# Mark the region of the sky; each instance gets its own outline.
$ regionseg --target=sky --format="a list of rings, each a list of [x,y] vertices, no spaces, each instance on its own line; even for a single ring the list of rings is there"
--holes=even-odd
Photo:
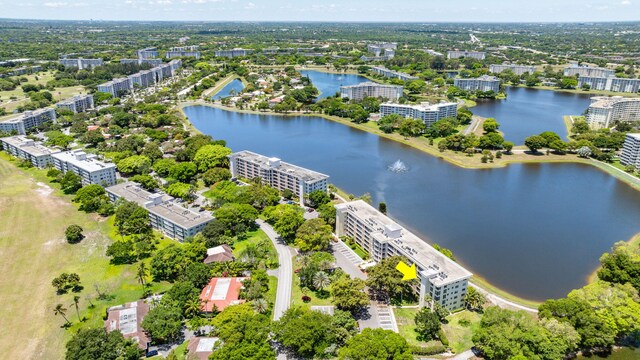
[[[640,0],[409,0],[352,0],[346,1],[328,0],[16,0],[0,0],[0,18],[80,20],[146,20],[217,21],[336,21],[351,22],[374,21],[396,22],[400,21],[421,22],[574,22],[597,21],[629,21],[640,20]]]

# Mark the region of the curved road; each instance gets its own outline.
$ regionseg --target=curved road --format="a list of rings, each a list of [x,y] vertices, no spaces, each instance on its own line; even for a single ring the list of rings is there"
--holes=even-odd
[[[276,298],[273,311],[274,320],[278,320],[289,307],[291,302],[291,296],[293,269],[292,258],[293,254],[291,248],[284,243],[284,242],[271,226],[262,220],[259,219],[255,221],[259,226],[261,230],[265,232],[273,244],[277,252],[279,260],[279,267],[277,270],[278,286],[277,284]]]

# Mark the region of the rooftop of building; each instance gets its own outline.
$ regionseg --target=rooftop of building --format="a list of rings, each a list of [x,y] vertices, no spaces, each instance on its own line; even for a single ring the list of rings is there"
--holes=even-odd
[[[200,296],[203,311],[208,312],[212,312],[214,305],[220,311],[224,310],[226,307],[245,302],[238,297],[243,286],[242,282],[247,278],[242,277],[216,278],[215,277],[210,279],[209,283],[202,289]]]
[[[213,351],[213,349],[217,342],[220,341],[218,337],[195,337],[190,340],[187,347],[189,355],[187,359],[192,359],[193,356],[199,360],[207,360],[209,356]]]
[[[112,163],[107,163],[99,160],[95,154],[88,154],[83,151],[79,150],[71,150],[52,154],[52,156],[60,160],[71,164],[86,171],[91,172],[109,168],[114,168],[115,170],[116,165]]]
[[[390,103],[384,103],[380,105],[389,106],[404,108],[409,108],[416,109],[422,111],[437,111],[439,107],[448,106],[457,106],[458,104],[454,102],[444,102],[433,104],[427,102],[423,102],[419,104],[400,104],[394,103],[388,102]]]
[[[385,87],[390,88],[401,89],[404,87],[399,85],[383,84],[382,84],[369,81],[368,82],[364,82],[352,85],[341,86],[341,89],[357,88],[364,87]]]
[[[105,321],[105,327],[107,331],[119,331],[127,338],[132,339],[138,343],[139,347],[146,350],[150,339],[144,330],[141,326],[142,321],[149,311],[150,307],[146,300],[138,300],[138,301],[112,307],[107,310],[107,318]]]
[[[202,261],[206,264],[217,262],[221,262],[232,261],[236,258],[234,258],[232,250],[230,246],[226,244],[222,244],[222,245],[207,249],[207,257]]]
[[[30,139],[23,135],[17,135],[8,137],[0,138],[0,140],[10,145],[20,148],[33,156],[39,156],[48,155],[58,152],[43,145],[39,142]]]
[[[591,102],[589,106],[590,107],[604,108],[608,108],[612,106],[617,103],[624,102],[640,102],[640,98],[635,98],[619,96],[614,96],[610,97],[604,96],[597,96],[591,98]]]
[[[628,137],[632,138],[636,140],[640,141],[640,133],[628,133],[627,136]]]
[[[295,175],[305,182],[314,182],[329,178],[329,176],[324,174],[291,164],[282,161],[278,158],[265,156],[246,150],[229,155],[229,158],[241,158],[248,161],[259,164],[263,168],[269,168],[276,169],[282,172]]]
[[[139,205],[146,208],[153,213],[169,220],[187,229],[207,222],[214,218],[207,212],[196,212],[185,207],[180,204],[172,197],[163,193],[152,193],[144,189],[138,184],[134,182],[125,182],[105,188],[107,191],[112,193],[129,201],[135,202]]]
[[[399,249],[410,261],[413,261],[423,268],[428,275],[434,275],[429,281],[438,286],[465,279],[471,277],[472,273],[438,251],[414,234],[401,226],[385,215],[381,213],[363,200],[357,200],[355,201],[336,205],[337,210],[347,211],[360,219],[376,231],[376,233],[371,235],[380,241],[393,243],[395,248]]]
[[[55,112],[55,109],[51,108],[41,108],[43,109],[38,109],[21,113],[10,115],[0,121],[1,122],[18,122],[29,116],[36,116],[53,111]]]
[[[482,76],[475,78],[457,78],[454,80],[459,81],[472,80],[491,81],[500,81],[500,79],[495,76],[487,75],[482,75]]]

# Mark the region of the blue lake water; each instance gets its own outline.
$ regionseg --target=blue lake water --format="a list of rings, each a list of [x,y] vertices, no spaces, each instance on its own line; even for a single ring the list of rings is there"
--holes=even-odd
[[[211,98],[214,100],[218,100],[232,95],[240,92],[244,89],[244,85],[240,79],[234,79],[226,85]]]
[[[581,115],[588,107],[590,103],[590,96],[585,94],[576,94],[534,89],[507,87],[507,100],[486,100],[478,101],[478,105],[470,109],[474,114],[485,117],[493,117],[501,124],[500,131],[504,133],[504,138],[517,144],[523,144],[526,137],[538,134],[544,131],[552,131],[557,133],[566,140],[568,135],[563,119],[563,115]]]
[[[640,193],[609,175],[593,167],[581,164],[514,164],[505,168],[477,170],[462,169],[437,158],[398,143],[318,117],[286,117],[237,113],[204,106],[185,107],[185,114],[199,130],[218,139],[225,139],[234,151],[250,150],[331,175],[330,182],[352,194],[371,193],[375,205],[382,201],[387,203],[389,215],[427,241],[452,249],[459,262],[497,286],[522,297],[534,300],[565,296],[567,292],[586,283],[588,275],[597,267],[599,257],[617,241],[627,240],[640,230]],[[398,159],[408,166],[408,173],[394,173],[387,169]]]
[[[340,91],[340,86],[356,85],[360,83],[369,81],[368,79],[360,75],[348,74],[334,74],[311,70],[301,70],[300,72],[304,77],[309,77],[314,86],[319,89],[320,93],[319,98],[324,98],[332,96]]]

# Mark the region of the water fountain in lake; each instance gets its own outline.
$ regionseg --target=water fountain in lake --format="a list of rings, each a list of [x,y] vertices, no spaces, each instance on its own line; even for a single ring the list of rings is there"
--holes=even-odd
[[[400,160],[398,160],[388,167],[389,170],[396,173],[402,173],[408,171],[408,167]]]

